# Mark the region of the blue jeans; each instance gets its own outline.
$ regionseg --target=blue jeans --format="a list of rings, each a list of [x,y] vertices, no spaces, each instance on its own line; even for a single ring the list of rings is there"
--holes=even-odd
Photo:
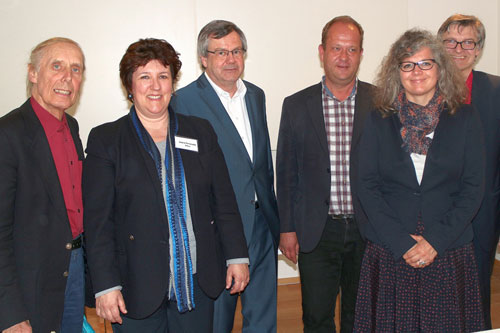
[[[68,277],[65,292],[64,309],[61,327],[61,332],[66,333],[82,332],[84,309],[84,275],[83,248],[72,250],[71,254]]]

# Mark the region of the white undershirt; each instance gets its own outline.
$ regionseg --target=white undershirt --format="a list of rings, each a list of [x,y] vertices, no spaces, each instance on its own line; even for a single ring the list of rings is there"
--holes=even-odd
[[[410,156],[413,162],[414,167],[415,169],[416,175],[419,185],[420,185],[422,180],[425,164],[426,159],[426,155],[417,154],[415,153],[411,153]],[[431,133],[426,136],[432,139],[434,134],[434,132]]]
[[[206,73],[204,74],[208,81],[214,89],[229,116],[238,132],[243,143],[252,162],[253,162],[253,147],[251,127],[245,100],[245,97],[247,90],[245,85],[241,79],[236,80],[237,90],[232,98],[229,93],[222,89],[213,82]]]

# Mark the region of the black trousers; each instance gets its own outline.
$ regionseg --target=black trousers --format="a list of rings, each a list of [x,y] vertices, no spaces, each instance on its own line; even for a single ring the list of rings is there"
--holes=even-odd
[[[335,325],[334,321],[336,298],[340,288],[341,294],[341,332],[352,332],[354,321],[355,307],[361,264],[365,246],[354,219],[334,220],[329,216],[317,247],[310,253],[300,252],[298,259],[301,283],[304,332],[335,332]]]
[[[122,315],[123,324],[112,324],[113,332],[118,333],[134,333],[138,332],[151,333],[189,333],[193,332],[208,333],[212,333],[213,319],[214,300],[208,297],[200,288],[195,274],[193,277],[195,309],[184,313],[179,313],[177,307],[177,303],[174,301],[165,300],[158,310],[146,318],[142,319],[133,319],[126,316]]]

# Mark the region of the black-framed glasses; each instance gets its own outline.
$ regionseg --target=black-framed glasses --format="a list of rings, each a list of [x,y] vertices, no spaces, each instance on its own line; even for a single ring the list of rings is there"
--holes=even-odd
[[[432,69],[435,63],[435,59],[424,59],[417,62],[407,62],[409,61],[401,62],[399,65],[400,70],[404,72],[410,72],[414,70],[416,65],[417,66],[422,70],[428,70]]]
[[[474,40],[465,40],[460,42],[453,39],[444,39],[443,42],[444,46],[449,49],[455,49],[460,43],[461,48],[464,50],[474,50],[477,44]]]
[[[227,55],[231,54],[234,56],[232,57],[238,58],[243,56],[245,52],[245,50],[241,48],[236,48],[236,49],[229,51],[231,50],[221,49],[217,49],[213,51],[208,51],[207,49],[207,52],[213,54],[217,57],[220,58],[225,58],[229,56]]]

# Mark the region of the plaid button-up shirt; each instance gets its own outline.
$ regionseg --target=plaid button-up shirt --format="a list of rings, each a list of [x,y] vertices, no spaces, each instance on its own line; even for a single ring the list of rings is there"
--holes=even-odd
[[[323,77],[322,84],[322,92],[323,110],[330,160],[330,166],[331,184],[329,210],[329,214],[354,214],[351,192],[349,172],[350,152],[355,106],[355,99],[357,88],[357,78],[350,96],[343,101],[339,101],[328,88]]]

